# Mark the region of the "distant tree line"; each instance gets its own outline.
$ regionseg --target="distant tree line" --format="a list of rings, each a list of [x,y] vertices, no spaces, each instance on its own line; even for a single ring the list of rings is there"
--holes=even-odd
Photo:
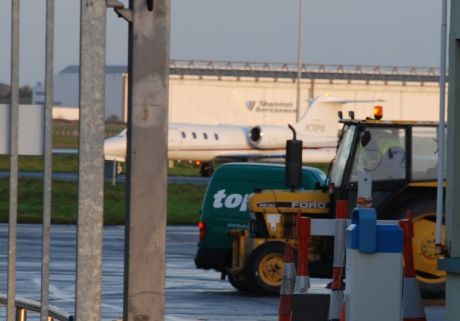
[[[27,86],[20,87],[19,92],[19,103],[22,104],[31,104],[32,102],[32,89],[31,87],[26,85]],[[0,104],[6,104],[10,103],[11,99],[11,86],[3,83],[0,83]]]

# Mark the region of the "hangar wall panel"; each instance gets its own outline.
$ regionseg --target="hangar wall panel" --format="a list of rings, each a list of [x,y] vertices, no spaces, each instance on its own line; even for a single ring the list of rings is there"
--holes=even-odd
[[[246,125],[265,124],[285,124],[295,122],[296,84],[292,80],[276,81],[264,81],[227,79],[223,80],[209,79],[171,77],[170,84],[170,122],[179,122],[214,124],[225,123]],[[426,83],[422,85],[418,83],[395,83],[387,84],[380,82],[366,84],[365,82],[325,81],[315,81],[312,88],[310,80],[303,82],[301,87],[302,115],[307,108],[309,96],[327,95],[359,100],[384,100],[378,104],[384,105],[385,119],[430,120],[438,120],[439,89],[437,84]],[[343,111],[354,110],[356,115],[361,118],[372,115],[372,109],[375,103],[347,104]]]

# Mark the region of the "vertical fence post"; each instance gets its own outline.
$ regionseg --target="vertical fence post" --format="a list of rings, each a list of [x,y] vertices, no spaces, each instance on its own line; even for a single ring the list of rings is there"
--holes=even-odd
[[[54,37],[54,0],[47,0],[46,7],[46,30],[45,61],[45,134],[43,195],[42,241],[41,283],[41,300],[40,321],[48,321],[49,301],[49,280],[50,258],[50,234],[52,179],[52,133],[53,129],[52,118],[52,110],[54,102],[53,87],[54,83],[53,79]]]
[[[165,246],[166,232],[167,159],[168,99],[169,65],[170,0],[130,0],[130,9],[133,15],[133,21],[130,25],[129,38],[129,105],[128,109],[127,196],[125,268],[124,321],[146,320],[153,321],[164,321]],[[150,12],[149,4],[154,6]]]
[[[458,210],[458,196],[460,192],[460,168],[459,164],[460,160],[460,0],[452,0],[450,3],[450,13],[449,52],[448,73],[449,77],[448,90],[448,113],[447,140],[448,146],[447,150],[446,177],[446,233],[449,257],[454,263],[460,261],[460,213]],[[452,321],[460,320],[460,306],[457,302],[456,298],[460,297],[460,264],[457,263],[447,270],[446,291],[446,310],[445,321]]]
[[[80,53],[80,129],[79,152],[79,189],[77,239],[77,269],[76,292],[76,320],[87,321],[100,321],[101,282],[102,270],[103,199],[103,174],[104,164],[103,151],[104,129],[105,81],[106,25],[106,1],[98,0],[81,0]]]
[[[17,214],[18,188],[18,132],[19,110],[19,30],[20,0],[12,0],[11,35],[11,88],[10,123],[10,183],[9,206],[8,246],[8,267],[7,290],[8,301],[7,308],[7,321],[15,321],[16,272],[16,236]]]

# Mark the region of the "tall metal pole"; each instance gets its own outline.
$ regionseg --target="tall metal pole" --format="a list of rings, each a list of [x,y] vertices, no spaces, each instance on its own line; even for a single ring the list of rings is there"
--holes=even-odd
[[[153,321],[164,321],[165,278],[166,207],[167,187],[167,146],[168,110],[170,15],[170,0],[130,0],[130,8],[132,15],[132,22],[129,29],[129,92],[127,146],[127,209],[126,213],[124,307],[123,320],[128,321],[146,320]]]
[[[80,125],[79,154],[79,192],[77,239],[77,269],[76,292],[76,320],[83,321],[100,321],[101,284],[102,266],[103,203],[104,179],[104,155],[103,151],[104,137],[105,81],[106,31],[106,1],[81,0],[80,44]]]
[[[296,122],[300,121],[301,114],[300,116],[301,110],[301,87],[302,65],[303,42],[303,0],[299,0],[299,12],[298,33],[298,37],[297,60],[297,79],[296,102]]]
[[[50,232],[52,188],[52,179],[52,111],[54,99],[53,98],[53,76],[54,24],[54,0],[47,0],[46,7],[46,37],[45,60],[45,140],[44,163],[43,196],[42,241],[42,260],[41,283],[41,302],[40,321],[48,321],[49,301],[49,281],[50,259]]]
[[[11,37],[11,93],[10,116],[10,183],[9,206],[8,244],[8,263],[7,286],[7,296],[8,301],[7,308],[7,321],[15,321],[16,273],[16,242],[18,187],[18,143],[19,103],[19,45],[20,35],[19,31],[20,25],[20,0],[12,0]]]
[[[445,138],[445,111],[446,79],[446,67],[447,27],[447,0],[442,0],[442,10],[441,33],[440,73],[440,101],[439,112],[438,141],[438,152],[437,183],[438,184],[437,191],[436,218],[436,250],[437,254],[441,254],[442,250],[442,219],[444,211],[444,172]]]

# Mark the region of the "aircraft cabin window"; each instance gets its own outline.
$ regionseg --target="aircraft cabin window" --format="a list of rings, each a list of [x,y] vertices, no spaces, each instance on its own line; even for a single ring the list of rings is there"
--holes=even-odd
[[[214,133],[215,140],[219,140],[219,137],[217,133]]]
[[[197,137],[196,133],[194,132],[192,132],[192,135],[195,140]]]
[[[207,133],[203,133],[204,140],[205,138],[207,141],[208,137]]]
[[[184,138],[185,140],[186,136],[186,133],[182,131],[181,134],[183,139]]]

